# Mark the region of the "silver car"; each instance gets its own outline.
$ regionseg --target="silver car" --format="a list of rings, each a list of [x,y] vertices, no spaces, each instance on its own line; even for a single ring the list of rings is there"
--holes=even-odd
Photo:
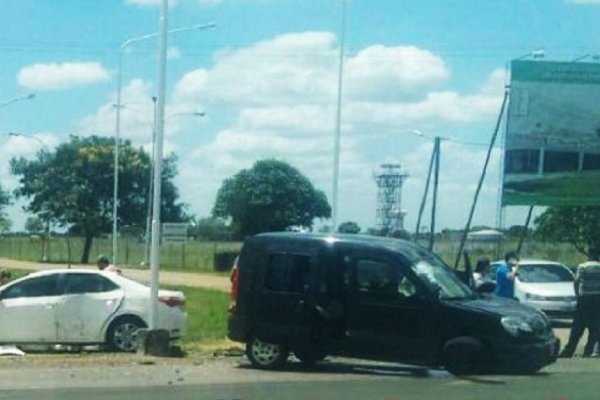
[[[575,312],[576,298],[574,287],[574,274],[568,267],[558,262],[543,260],[520,260],[519,265],[519,274],[515,281],[515,297],[521,302],[540,309],[550,317],[559,318],[571,318]],[[495,281],[496,277],[496,269],[504,262],[498,261],[491,264],[490,278]]]

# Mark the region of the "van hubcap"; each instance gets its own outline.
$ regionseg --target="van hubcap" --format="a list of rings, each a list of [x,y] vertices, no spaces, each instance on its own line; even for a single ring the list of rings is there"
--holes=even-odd
[[[277,360],[280,356],[282,352],[282,348],[280,345],[261,341],[258,339],[254,339],[252,343],[251,350],[253,356],[260,364],[267,365],[271,364]]]

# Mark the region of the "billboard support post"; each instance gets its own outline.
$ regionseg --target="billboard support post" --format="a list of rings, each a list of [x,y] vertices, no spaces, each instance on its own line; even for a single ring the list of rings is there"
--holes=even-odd
[[[506,107],[509,93],[509,89],[506,87],[500,111],[487,153],[484,165],[473,200],[468,219],[462,234],[461,240],[454,264],[455,270],[458,266],[471,224],[479,195],[485,178],[492,151],[495,144]]]
[[[525,224],[524,229],[520,236],[517,249],[517,253],[520,253],[528,230],[532,215],[534,207],[535,206],[530,206],[528,212],[528,213]]]

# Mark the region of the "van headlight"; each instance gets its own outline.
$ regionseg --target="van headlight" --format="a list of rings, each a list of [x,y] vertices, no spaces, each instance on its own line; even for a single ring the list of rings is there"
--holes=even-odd
[[[523,319],[519,317],[501,317],[501,323],[505,330],[511,335],[516,337],[522,334],[532,334],[533,330],[529,323],[528,323]]]

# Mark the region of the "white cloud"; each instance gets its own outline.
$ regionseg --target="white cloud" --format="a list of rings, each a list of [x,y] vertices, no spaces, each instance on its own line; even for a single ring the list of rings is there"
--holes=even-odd
[[[347,93],[349,98],[355,100],[359,99],[392,101],[417,99],[429,89],[444,82],[450,74],[443,60],[429,51],[410,46],[386,47],[382,45],[374,45],[359,51],[357,55],[348,59],[345,64]]]
[[[18,74],[17,80],[20,85],[28,89],[40,91],[49,90],[66,89],[81,86],[85,86],[102,82],[109,80],[110,76],[109,72],[98,62],[68,62],[64,63],[38,63],[27,66],[21,69]]]

